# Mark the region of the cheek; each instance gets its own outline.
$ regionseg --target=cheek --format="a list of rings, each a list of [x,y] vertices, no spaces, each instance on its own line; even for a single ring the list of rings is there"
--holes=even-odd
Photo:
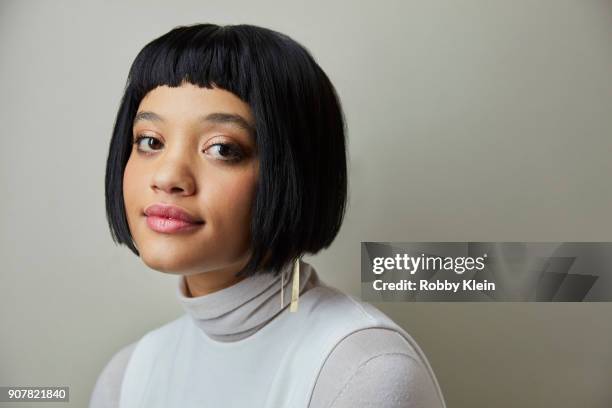
[[[125,208],[125,211],[130,228],[133,232],[133,228],[132,224],[136,217],[138,217],[141,205],[141,201],[143,196],[141,192],[142,189],[146,184],[142,177],[142,169],[139,168],[138,163],[130,158],[128,161],[124,170],[123,179],[123,192]]]
[[[232,175],[231,177],[224,177],[219,179],[219,182],[214,185],[209,184],[210,190],[210,194],[204,194],[208,202],[207,206],[211,211],[215,219],[211,220],[221,229],[228,234],[244,235],[250,232],[251,209],[255,193],[257,178],[256,172],[251,170]]]
[[[134,166],[134,162],[130,159],[128,161],[124,170],[123,179],[123,192],[126,209],[128,212],[131,208],[133,203],[133,197],[132,195],[136,186],[135,177],[136,179],[136,172]]]

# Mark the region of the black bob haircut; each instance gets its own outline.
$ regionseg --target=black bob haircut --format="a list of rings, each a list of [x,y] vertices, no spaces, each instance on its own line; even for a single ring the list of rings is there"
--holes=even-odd
[[[314,254],[330,245],[340,229],[347,205],[347,166],[344,115],[335,88],[306,48],[284,34],[265,28],[246,24],[234,25],[195,24],[177,27],[150,42],[139,52],[131,66],[115,122],[107,160],[105,180],[106,215],[114,242],[128,246],[133,253],[140,256],[131,236],[125,212],[123,192],[123,173],[131,152],[133,120],[141,100],[150,90],[162,85],[177,87],[184,81],[205,88],[217,87],[233,93],[250,106],[255,120],[255,142],[259,157],[259,172],[250,225],[252,252],[247,264],[236,276],[250,276],[256,273],[278,273],[289,263],[306,253]]]

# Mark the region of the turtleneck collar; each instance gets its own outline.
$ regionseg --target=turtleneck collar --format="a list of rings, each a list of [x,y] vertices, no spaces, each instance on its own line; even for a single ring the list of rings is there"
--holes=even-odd
[[[262,327],[290,304],[293,273],[293,263],[289,263],[282,271],[284,275],[283,304],[281,308],[281,274],[274,276],[270,273],[257,274],[246,278],[233,285],[206,295],[194,297],[188,296],[186,283],[183,274],[179,278],[176,294],[180,304],[200,329],[211,338],[217,341],[236,341],[249,336]],[[318,277],[313,267],[309,264],[300,260],[300,294],[317,284]]]

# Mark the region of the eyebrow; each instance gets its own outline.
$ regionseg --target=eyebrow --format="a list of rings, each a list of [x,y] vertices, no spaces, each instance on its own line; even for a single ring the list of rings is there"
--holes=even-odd
[[[210,122],[220,124],[231,124],[241,128],[253,134],[255,133],[254,127],[243,117],[237,114],[221,112],[216,112],[205,115],[199,116],[197,121],[204,122]],[[133,123],[134,126],[137,122],[147,120],[155,122],[165,122],[165,119],[161,116],[154,112],[148,111],[141,111],[136,114]]]

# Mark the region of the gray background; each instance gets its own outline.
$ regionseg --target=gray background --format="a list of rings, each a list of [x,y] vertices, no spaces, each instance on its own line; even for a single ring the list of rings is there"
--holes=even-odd
[[[125,248],[113,245],[105,219],[103,186],[106,154],[113,122],[130,63],[145,43],[179,25],[201,22],[258,24],[284,32],[309,48],[338,89],[346,113],[350,143],[350,207],[342,230],[331,249],[308,259],[328,283],[357,296],[360,291],[360,241],[611,241],[612,107],[612,3],[608,1],[454,1],[313,1],[289,4],[283,1],[184,1],[175,3],[152,1],[128,2],[4,1],[0,2],[0,71],[2,142],[1,159],[0,385],[70,385],[72,407],[85,407],[98,373],[118,349],[183,312],[174,297],[176,278],[151,270]],[[451,407],[607,407],[612,405],[612,303],[571,304],[375,303],[412,334],[428,355]]]

